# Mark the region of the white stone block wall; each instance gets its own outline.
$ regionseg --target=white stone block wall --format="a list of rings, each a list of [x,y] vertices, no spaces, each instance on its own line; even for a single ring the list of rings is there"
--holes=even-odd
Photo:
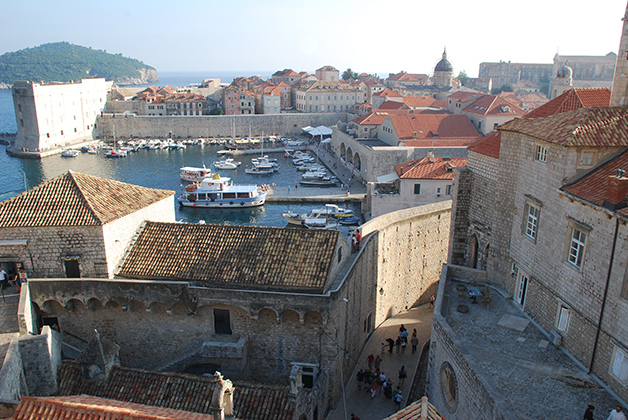
[[[105,250],[107,262],[107,277],[112,278],[131,242],[133,238],[144,221],[169,222],[175,222],[175,218],[174,195],[173,195],[133,213],[113,221],[103,226],[103,234]]]

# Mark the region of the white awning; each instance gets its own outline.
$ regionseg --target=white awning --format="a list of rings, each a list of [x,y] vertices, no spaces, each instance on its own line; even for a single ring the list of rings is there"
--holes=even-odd
[[[377,183],[389,183],[394,181],[398,179],[398,176],[396,172],[394,172],[392,173],[377,177]]]

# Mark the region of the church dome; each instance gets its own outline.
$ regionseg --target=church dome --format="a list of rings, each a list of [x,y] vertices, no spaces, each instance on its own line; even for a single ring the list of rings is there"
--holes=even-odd
[[[443,53],[442,58],[437,64],[435,67],[434,71],[436,72],[440,71],[443,72],[453,72],[453,68],[451,64],[447,59],[446,49]]]
[[[558,78],[564,78],[571,79],[573,75],[573,71],[570,67],[565,64],[566,65],[564,65],[558,69],[556,76]]]

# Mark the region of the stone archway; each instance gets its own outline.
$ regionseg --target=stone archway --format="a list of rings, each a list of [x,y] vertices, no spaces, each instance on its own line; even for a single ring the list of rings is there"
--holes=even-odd
[[[344,143],[341,143],[340,148],[340,156],[341,160],[346,160],[346,147]]]
[[[359,172],[361,172],[361,160],[359,154],[356,152],[353,159],[354,169],[358,171]]]
[[[346,153],[346,161],[351,165],[353,165],[353,152],[351,148],[352,147],[348,147]]]

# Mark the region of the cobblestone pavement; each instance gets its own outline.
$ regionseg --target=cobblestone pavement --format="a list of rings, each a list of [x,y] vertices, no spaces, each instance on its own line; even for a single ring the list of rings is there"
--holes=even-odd
[[[393,389],[399,386],[404,397],[401,407],[409,403],[405,399],[411,387],[423,344],[429,339],[431,330],[432,310],[425,305],[412,309],[407,312],[388,319],[375,330],[366,344],[355,369],[350,378],[345,378],[345,396],[329,414],[326,420],[349,420],[352,413],[362,420],[380,420],[394,413],[399,409],[391,400],[384,397],[379,389],[373,399],[362,385],[362,390],[358,390],[356,376],[358,370],[367,368],[367,356],[370,354],[382,356],[382,362],[380,368],[386,376],[392,377],[393,383]],[[416,327],[419,340],[418,351],[413,354],[409,345],[404,353],[397,353],[396,348],[391,355],[387,350],[382,355],[381,344],[388,338],[396,339],[402,323],[412,336],[412,330]],[[403,385],[399,385],[398,372],[402,365],[407,369],[408,375]],[[345,414],[345,402],[346,404],[346,417]]]

